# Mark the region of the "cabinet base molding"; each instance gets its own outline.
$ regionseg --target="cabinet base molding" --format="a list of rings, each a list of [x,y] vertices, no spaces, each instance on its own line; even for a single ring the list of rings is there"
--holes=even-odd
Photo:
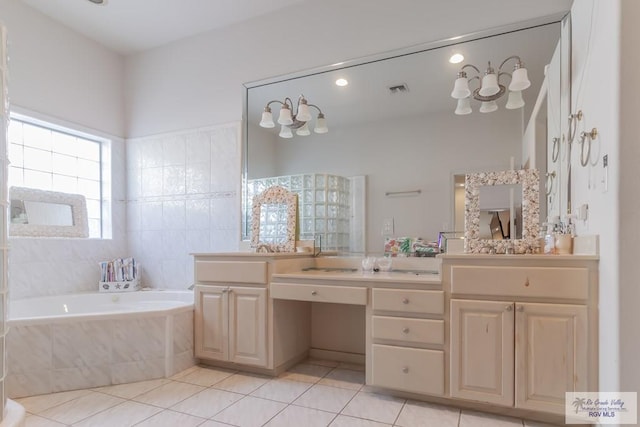
[[[330,350],[311,348],[309,351],[309,357],[316,359],[324,360],[328,360],[341,362],[353,364],[360,364],[364,366],[365,362],[365,354],[350,353]]]
[[[523,419],[555,425],[565,425],[565,420],[564,416],[514,408],[503,407],[479,402],[474,402],[457,399],[405,392],[379,387],[367,385],[368,391],[375,393],[401,398],[448,406],[455,409],[459,409],[467,411],[477,411],[490,414]]]
[[[282,364],[272,369],[240,364],[229,362],[206,359],[197,359],[197,364],[201,366],[214,367],[240,371],[269,376],[277,376],[298,364],[309,358],[309,351],[304,351],[304,352]]]

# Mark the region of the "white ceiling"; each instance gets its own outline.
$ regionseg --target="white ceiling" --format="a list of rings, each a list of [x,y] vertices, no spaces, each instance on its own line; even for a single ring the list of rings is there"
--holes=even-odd
[[[312,16],[318,7],[327,9],[328,16],[339,16],[341,8],[355,9],[363,21],[375,26],[383,25],[386,29],[388,24],[379,20],[380,13],[389,19],[396,19],[404,13],[415,13],[424,18],[424,25],[442,29],[443,22],[446,28],[455,29],[454,33],[462,33],[471,28],[487,28],[565,11],[570,8],[571,0],[484,0],[480,3],[476,0],[394,0],[349,0],[344,2],[321,0],[237,0],[105,0],[105,5],[96,5],[87,0],[20,0],[73,30],[97,41],[111,50],[126,55],[165,45],[174,41],[246,21],[268,14],[283,12],[287,9],[298,8],[305,9],[297,16]],[[396,23],[387,23],[396,27]]]
[[[97,41],[115,52],[126,54],[137,52],[164,45],[171,42],[215,29],[224,27],[282,9],[307,0],[106,0],[104,5],[96,5],[87,0],[21,0],[27,4],[77,32]]]

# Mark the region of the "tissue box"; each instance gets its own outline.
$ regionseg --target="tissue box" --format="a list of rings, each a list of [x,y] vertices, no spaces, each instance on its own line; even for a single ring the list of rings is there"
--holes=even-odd
[[[139,279],[137,278],[131,281],[105,282],[99,282],[99,292],[122,292],[137,291],[141,288]]]

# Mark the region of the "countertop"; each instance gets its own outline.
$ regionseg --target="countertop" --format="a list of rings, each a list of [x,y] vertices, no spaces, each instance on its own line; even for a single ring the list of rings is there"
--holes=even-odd
[[[295,280],[310,281],[338,281],[361,282],[392,282],[432,284],[441,284],[441,275],[437,272],[410,272],[400,271],[381,272],[365,273],[361,270],[353,271],[328,271],[321,269],[316,270],[298,271],[293,272],[273,274],[272,281],[284,280],[288,282]]]

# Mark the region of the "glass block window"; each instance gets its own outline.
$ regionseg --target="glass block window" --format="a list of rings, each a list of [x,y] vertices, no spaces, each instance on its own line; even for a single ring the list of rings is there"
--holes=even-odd
[[[8,158],[10,163],[8,180],[9,186],[13,186],[84,195],[86,199],[89,229],[89,238],[102,238],[102,144],[97,136],[94,140],[85,134],[39,121],[31,121],[21,116],[19,118],[11,117],[9,124]]]

